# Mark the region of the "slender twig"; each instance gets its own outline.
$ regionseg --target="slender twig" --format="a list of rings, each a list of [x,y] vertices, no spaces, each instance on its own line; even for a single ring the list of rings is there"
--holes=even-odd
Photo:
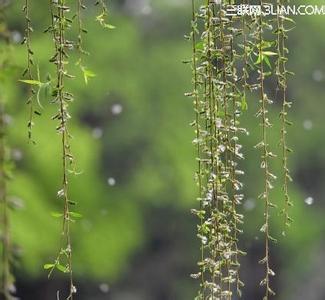
[[[202,190],[202,184],[201,156],[200,130],[200,107],[199,90],[198,92],[199,87],[197,69],[197,60],[196,45],[197,23],[196,10],[195,6],[195,2],[196,1],[192,0],[192,30],[191,34],[192,38],[192,52],[193,56],[192,58],[193,80],[194,89],[195,105],[195,126],[197,147],[196,151],[198,166],[197,176],[199,192],[200,210],[202,210],[203,206],[202,199],[203,195]],[[200,249],[201,255],[201,270],[200,268],[201,276],[201,294],[204,299],[204,268],[202,265],[204,258],[204,244],[202,240],[201,241]],[[200,228],[202,228],[203,222],[203,215],[200,218]]]
[[[51,0],[51,7],[52,25],[51,29],[53,36],[55,54],[51,60],[56,66],[56,86],[53,95],[53,102],[58,104],[59,108],[58,113],[51,119],[55,119],[59,120],[59,124],[57,127],[57,131],[61,136],[62,171],[62,189],[58,192],[58,196],[63,199],[62,233],[60,249],[56,259],[50,271],[49,276],[53,272],[54,268],[62,269],[60,262],[61,262],[61,257],[65,257],[67,261],[66,267],[63,266],[63,271],[69,273],[70,284],[69,293],[67,300],[73,300],[73,295],[77,292],[73,281],[72,258],[72,248],[70,232],[71,212],[70,213],[69,187],[68,176],[69,168],[68,164],[73,163],[73,157],[70,148],[70,136],[68,128],[68,121],[70,117],[68,110],[68,103],[73,100],[73,95],[65,90],[65,78],[71,78],[66,69],[68,56],[66,52],[71,46],[71,42],[67,41],[65,35],[65,31],[68,27],[68,23],[65,14],[69,9],[64,0],[59,0],[57,3]]]
[[[283,235],[285,235],[286,228],[289,227],[292,222],[292,220],[289,214],[289,209],[292,205],[290,198],[288,189],[289,181],[291,181],[290,171],[288,165],[288,154],[291,150],[287,145],[287,126],[292,124],[287,120],[288,110],[291,106],[291,102],[287,101],[287,72],[286,68],[287,58],[286,54],[287,54],[286,42],[287,36],[285,32],[284,23],[284,16],[281,16],[279,12],[277,14],[277,52],[278,56],[276,65],[277,85],[277,90],[282,98],[282,108],[280,113],[281,125],[281,136],[280,143],[282,154],[283,183],[282,187],[284,196],[284,204],[282,212],[284,217],[284,224]],[[278,0],[277,3],[278,7],[282,6],[284,1]]]
[[[265,80],[263,53],[263,29],[264,23],[262,13],[258,19],[259,21],[258,28],[258,39],[259,37],[258,50],[260,63],[259,64],[260,96],[261,107],[259,114],[261,118],[262,132],[262,142],[261,146],[262,150],[262,158],[261,166],[264,171],[264,191],[260,196],[264,201],[264,223],[261,230],[265,235],[265,257],[259,262],[265,265],[265,278],[261,281],[261,285],[265,285],[265,293],[264,300],[268,300],[270,296],[275,295],[274,291],[270,288],[270,276],[274,276],[274,272],[272,270],[270,266],[270,241],[273,240],[270,233],[270,225],[269,221],[270,217],[270,208],[272,204],[270,200],[271,178],[271,174],[269,170],[269,158],[273,155],[269,152],[267,128],[271,127],[270,123],[267,116],[267,105],[268,101],[269,101],[265,92],[264,80]],[[263,2],[264,1],[260,0],[260,6],[263,7]]]
[[[34,60],[34,53],[32,49],[31,42],[31,34],[33,31],[30,14],[30,0],[26,0],[23,7],[23,11],[25,15],[25,36],[23,42],[25,43],[27,52],[27,66],[25,70],[23,75],[27,75],[29,80],[34,80],[33,72]],[[35,115],[34,102],[35,95],[36,91],[31,84],[29,88],[30,92],[30,95],[26,103],[29,105],[29,109],[28,132],[28,137],[29,141],[35,143],[32,138],[32,134],[34,123],[34,113]]]
[[[64,87],[65,66],[64,57],[64,46],[66,45],[65,36],[65,25],[64,21],[65,19],[63,6],[65,5],[65,0],[59,0],[58,12],[59,20],[59,48],[58,69],[59,67],[57,87],[58,91],[58,97],[60,108],[61,120],[60,129],[62,136],[62,162],[63,178],[62,182],[64,202],[64,207],[63,226],[66,237],[66,247],[68,259],[69,272],[70,278],[70,294],[68,299],[73,299],[73,287],[72,256],[72,251],[70,233],[70,218],[69,209],[68,186],[68,177],[67,173],[68,171],[67,162],[69,158],[69,149],[70,147],[68,139],[69,139],[68,135],[67,122],[68,118],[67,113],[67,106],[65,102]]]

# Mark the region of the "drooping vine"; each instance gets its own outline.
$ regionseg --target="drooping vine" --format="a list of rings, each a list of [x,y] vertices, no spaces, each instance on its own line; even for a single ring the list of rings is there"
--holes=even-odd
[[[199,218],[198,232],[201,256],[199,263],[199,272],[191,276],[200,279],[200,289],[196,299],[233,299],[235,290],[240,298],[244,284],[240,277],[240,256],[245,254],[239,247],[240,226],[243,222],[243,215],[239,213],[244,197],[242,190],[243,185],[239,177],[245,173],[240,168],[240,162],[244,157],[241,151],[240,135],[248,133],[240,123],[240,117],[248,108],[248,96],[255,97],[253,92],[258,91],[259,96],[257,117],[261,126],[261,139],[255,147],[261,151],[261,159],[260,166],[263,172],[263,192],[258,196],[264,202],[263,217],[263,226],[259,229],[264,235],[264,257],[259,262],[265,266],[265,277],[259,284],[265,287],[264,300],[268,299],[275,294],[271,287],[271,278],[276,273],[272,270],[270,255],[271,243],[277,242],[271,233],[271,209],[276,207],[271,198],[271,191],[276,177],[271,171],[271,160],[277,156],[271,152],[269,132],[272,126],[268,116],[272,101],[266,93],[266,78],[273,76],[273,69],[277,75],[278,87],[282,96],[281,127],[281,141],[283,157],[285,207],[284,211],[287,224],[291,220],[286,210],[291,204],[288,191],[288,182],[290,178],[287,155],[290,150],[287,146],[286,126],[290,124],[286,117],[290,103],[287,99],[286,60],[287,49],[285,43],[287,38],[283,23],[286,18],[281,15],[281,10],[277,10],[278,29],[276,41],[266,39],[266,31],[273,29],[263,12],[264,2],[260,1],[251,12],[248,0],[239,5],[234,5],[233,1],[205,1],[199,5],[193,0],[192,9],[191,33],[189,37],[192,42],[192,59],[193,91],[185,95],[194,100],[195,120],[191,125],[195,128],[195,143],[198,168],[195,176],[199,190],[199,198],[200,208],[191,211]],[[237,7],[238,14],[227,15],[227,9],[230,5]],[[278,56],[274,66],[272,65],[274,56]],[[273,45],[277,45],[277,52],[272,51]]]
[[[225,284],[225,290],[221,293],[221,297],[227,299],[232,299],[233,291],[232,285],[236,283],[237,294],[240,294],[240,286],[242,283],[239,278],[239,262],[238,257],[241,252],[238,248],[237,242],[238,224],[242,222],[241,215],[237,213],[237,205],[239,202],[238,193],[241,189],[241,182],[236,179],[238,171],[238,161],[241,157],[238,139],[239,128],[237,127],[239,113],[237,109],[237,104],[238,96],[236,87],[237,83],[237,71],[235,61],[236,51],[234,47],[234,36],[236,29],[232,26],[235,20],[227,17],[225,11],[225,6],[230,3],[226,2],[221,4],[217,15],[220,26],[219,31],[221,66],[216,71],[221,73],[221,80],[219,85],[217,85],[217,92],[221,91],[221,97],[219,102],[223,108],[222,112],[224,126],[221,144],[217,147],[221,150],[220,152],[222,164],[221,174],[225,174],[221,181],[225,186],[221,188],[224,192],[222,204],[220,211],[225,215],[224,226],[225,245],[226,245],[223,256],[225,260],[225,276],[223,280]]]
[[[83,48],[83,42],[82,35],[88,31],[84,28],[83,23],[82,14],[82,10],[85,10],[86,8],[86,7],[82,0],[77,0],[77,13],[76,13],[78,25],[78,35],[77,48],[81,53],[85,54],[86,52]]]
[[[264,40],[263,36],[266,23],[264,21],[262,13],[257,19],[258,21],[257,39],[258,45],[258,63],[259,67],[258,71],[259,75],[258,79],[260,92],[260,107],[256,115],[260,119],[262,130],[262,139],[256,147],[261,149],[261,167],[264,173],[264,190],[258,197],[264,201],[264,223],[260,230],[265,234],[265,256],[260,261],[261,264],[265,265],[265,277],[260,284],[265,287],[265,295],[263,299],[266,300],[276,293],[271,289],[270,282],[270,277],[275,275],[275,274],[271,267],[270,254],[270,243],[275,241],[270,232],[270,208],[274,207],[274,205],[271,201],[270,196],[270,191],[273,187],[272,182],[276,177],[270,172],[270,158],[275,157],[273,153],[269,149],[269,144],[268,129],[272,127],[268,115],[268,105],[272,103],[265,91],[265,78],[268,74],[264,69],[265,60],[268,59],[266,49],[270,47],[270,43]],[[264,2],[261,0],[259,5],[262,7]]]
[[[45,268],[51,269],[50,274],[56,268],[66,273],[69,273],[70,283],[69,294],[66,299],[72,300],[76,290],[73,279],[72,260],[72,247],[70,231],[70,225],[73,218],[76,213],[72,212],[70,207],[74,204],[69,197],[69,167],[73,162],[73,156],[71,152],[70,140],[71,136],[69,132],[69,120],[71,117],[68,110],[69,105],[73,100],[73,94],[66,90],[66,79],[74,77],[67,72],[67,67],[69,56],[68,51],[73,48],[73,42],[66,39],[66,32],[71,26],[71,20],[65,15],[71,11],[65,0],[51,1],[52,21],[52,26],[50,30],[53,34],[53,39],[55,52],[53,57],[49,60],[56,66],[56,82],[52,93],[53,99],[53,103],[58,105],[58,113],[51,119],[58,120],[57,132],[61,135],[62,174],[62,184],[61,188],[58,192],[58,197],[63,200],[63,212],[62,216],[63,220],[61,243],[60,250],[54,263],[46,265]]]
[[[196,176],[200,190],[200,211],[192,210],[200,219],[198,234],[201,241],[201,253],[200,272],[192,276],[201,278],[201,290],[196,299],[204,299],[208,297],[224,299],[231,299],[234,284],[239,295],[240,288],[243,284],[239,277],[239,255],[244,254],[239,248],[237,234],[242,231],[237,227],[242,221],[242,216],[237,213],[237,205],[241,203],[242,197],[240,191],[242,185],[237,177],[241,172],[238,168],[238,159],[242,158],[238,141],[238,133],[245,130],[238,127],[239,108],[241,107],[241,94],[238,90],[238,83],[236,61],[237,54],[233,44],[232,34],[235,30],[231,20],[226,17],[224,7],[208,1],[200,8],[199,14],[193,13],[192,24],[192,30],[193,74],[194,92],[186,94],[194,99],[196,118],[194,122],[196,134],[195,142],[199,164],[198,173],[202,176]],[[195,36],[200,36],[201,41],[196,43]],[[197,32],[200,26],[205,29],[201,32]],[[198,24],[201,19],[203,24]]]
[[[101,12],[96,17],[96,19],[103,28],[109,29],[113,29],[116,27],[111,24],[107,22],[108,16],[109,15],[108,8],[104,0],[96,0],[95,5],[96,6],[100,6]]]
[[[29,106],[29,118],[27,126],[28,128],[28,137],[29,141],[35,143],[32,136],[33,129],[34,123],[34,115],[40,115],[39,111],[35,110],[34,102],[36,93],[34,82],[36,82],[33,73],[33,68],[35,64],[34,61],[34,53],[32,49],[31,42],[31,35],[33,31],[31,22],[30,9],[30,0],[25,0],[25,2],[22,9],[25,15],[25,35],[23,39],[22,43],[26,45],[27,60],[27,64],[26,68],[23,73],[23,77],[27,76],[27,83],[30,82],[29,89],[30,94],[27,101],[27,105]]]
[[[239,178],[245,173],[240,168],[239,164],[244,157],[241,151],[242,147],[239,137],[240,134],[247,134],[247,130],[240,127],[240,117],[246,109],[246,92],[241,90],[241,79],[238,73],[238,61],[241,57],[236,48],[236,44],[237,40],[234,36],[242,36],[245,41],[245,34],[243,28],[235,28],[235,22],[240,21],[234,18],[230,22],[230,31],[232,35],[230,39],[230,71],[229,75],[231,79],[231,87],[230,94],[232,101],[231,106],[231,116],[230,125],[231,133],[230,144],[231,148],[230,155],[230,178],[232,190],[231,193],[232,200],[231,215],[231,223],[233,235],[232,238],[233,258],[231,262],[234,269],[232,270],[235,283],[235,288],[238,296],[241,297],[242,293],[241,289],[244,285],[240,277],[240,262],[239,257],[246,254],[246,253],[239,248],[239,236],[242,232],[240,227],[243,222],[243,215],[238,212],[238,209],[241,204],[244,197],[242,193],[243,184]],[[244,86],[247,81],[246,75],[245,73]]]
[[[276,64],[277,86],[277,92],[282,102],[282,108],[280,113],[281,125],[281,137],[280,141],[282,160],[283,176],[282,174],[283,186],[282,186],[284,197],[284,203],[282,212],[284,217],[284,223],[285,227],[289,227],[292,222],[292,219],[289,215],[289,208],[293,205],[290,199],[288,188],[289,182],[292,181],[288,164],[288,153],[292,151],[288,146],[287,139],[287,134],[288,126],[292,125],[287,116],[288,114],[288,110],[291,106],[291,102],[288,100],[287,93],[287,77],[290,72],[286,69],[288,49],[286,45],[286,41],[288,37],[287,33],[288,29],[285,28],[286,21],[293,21],[281,14],[277,14],[277,26],[276,31],[277,39],[277,60]],[[277,3],[278,7],[282,7],[287,1],[278,0]],[[286,233],[284,228],[283,235]]]
[[[201,106],[199,92],[200,83],[199,82],[197,68],[197,55],[196,44],[198,31],[197,16],[196,11],[195,2],[196,1],[192,0],[192,17],[191,26],[192,30],[190,36],[192,40],[192,59],[193,89],[194,87],[193,94],[194,99],[195,121],[191,124],[195,128],[196,138],[195,142],[196,146],[196,154],[197,160],[198,170],[196,174],[196,179],[199,191],[198,200],[200,204],[200,211],[198,212],[198,216],[200,220],[199,232],[199,236],[202,236],[200,248],[201,255],[200,260],[201,259],[199,276],[201,279],[201,286],[200,295],[204,296],[204,271],[202,265],[204,258],[205,247],[204,238],[203,232],[201,232],[203,229],[204,215],[201,215],[203,204],[202,199],[203,195],[202,184],[202,175],[201,147],[201,125],[200,114]]]
[[[86,10],[86,6],[82,0],[77,0],[77,11],[75,17],[77,18],[78,28],[78,35],[77,40],[76,47],[79,52],[79,58],[76,64],[77,65],[78,65],[83,75],[84,80],[86,85],[88,82],[89,78],[95,77],[95,73],[90,70],[85,66],[83,61],[84,61],[83,57],[86,56],[90,55],[90,53],[84,49],[83,44],[83,34],[87,34],[88,30],[84,27],[83,23],[82,10]]]
[[[88,79],[96,75],[85,67],[83,61],[83,55],[90,54],[84,49],[83,42],[83,35],[87,33],[87,29],[84,26],[82,12],[86,7],[83,0],[75,0],[75,8],[71,7],[69,1],[63,0],[49,0],[49,4],[50,24],[44,32],[50,34],[52,39],[54,52],[52,56],[49,60],[55,67],[55,74],[54,78],[45,83],[41,82],[39,72],[37,69],[37,79],[34,78],[34,53],[31,47],[31,34],[33,30],[31,26],[30,10],[31,0],[24,0],[23,10],[26,22],[25,36],[22,43],[26,44],[27,52],[27,66],[23,75],[28,75],[27,79],[19,80],[22,82],[30,85],[30,91],[31,95],[27,102],[30,106],[28,130],[30,140],[32,136],[33,118],[34,114],[41,115],[34,107],[34,96],[38,100],[40,89],[44,87],[52,89],[52,103],[58,106],[57,112],[51,119],[58,122],[56,129],[61,138],[61,154],[62,176],[61,187],[57,194],[58,198],[62,201],[62,212],[56,212],[51,214],[55,217],[62,218],[62,225],[61,240],[59,250],[54,262],[45,264],[44,268],[49,270],[49,277],[55,269],[69,274],[69,292],[66,300],[72,300],[77,290],[74,283],[72,264],[72,243],[70,229],[71,222],[82,216],[71,209],[76,203],[70,199],[69,188],[69,174],[77,174],[74,170],[74,157],[72,153],[70,144],[71,138],[69,127],[69,121],[71,118],[69,111],[69,105],[74,99],[73,93],[68,90],[68,80],[76,77],[69,73],[70,51],[76,49],[80,54],[79,59],[76,64],[80,67],[86,84],[88,83]],[[101,12],[95,19],[105,28],[111,29],[115,27],[107,23],[108,11],[107,7],[104,1],[96,1],[95,4],[101,6]],[[77,35],[74,41],[67,38],[71,35],[67,31],[74,32],[72,29],[76,22]],[[34,87],[40,88],[36,92]],[[58,293],[57,298],[61,297]]]

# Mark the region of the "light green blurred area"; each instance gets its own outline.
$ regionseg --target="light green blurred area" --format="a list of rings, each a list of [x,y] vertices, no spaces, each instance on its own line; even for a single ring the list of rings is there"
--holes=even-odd
[[[189,252],[184,254],[194,270],[198,244],[196,237],[194,219],[189,215],[190,208],[196,207],[196,188],[193,178],[195,170],[195,152],[191,142],[194,136],[189,124],[194,117],[191,101],[182,95],[191,89],[191,70],[180,62],[190,57],[190,46],[182,37],[189,29],[190,10],[187,1],[139,1],[151,8],[148,14],[119,1],[115,1],[110,11],[111,23],[116,26],[116,30],[106,31],[94,22],[96,10],[90,3],[84,23],[89,32],[84,38],[84,47],[92,54],[84,59],[84,64],[97,75],[85,86],[81,72],[74,64],[79,58],[74,54],[71,58],[71,72],[78,77],[69,82],[67,88],[75,94],[76,101],[70,105],[72,148],[76,158],[76,169],[82,173],[70,179],[71,200],[78,202],[76,209],[84,217],[72,225],[75,275],[80,280],[104,280],[114,284],[132,276],[133,257],[147,249],[150,242],[147,211],[168,207],[186,232],[180,232],[176,246],[184,243]],[[324,100],[325,64],[323,57],[325,42],[323,29],[325,17],[296,17],[296,30],[290,32],[289,47],[290,51],[289,68],[297,74],[290,80],[289,97],[295,102],[289,118],[295,123],[290,130],[290,144],[294,151],[290,160],[290,168],[295,181],[290,187],[292,200],[295,204],[291,214],[295,221],[285,238],[281,236],[284,218],[278,214],[283,202],[281,190],[281,160],[277,159],[272,167],[278,178],[273,194],[274,201],[280,208],[272,214],[273,232],[279,243],[273,248],[275,260],[279,264],[278,299],[303,299],[291,292],[312,270],[316,262],[313,253],[318,249],[324,249],[324,181],[325,177]],[[57,109],[42,92],[41,102],[44,107],[41,117],[35,116],[34,138],[37,142],[36,146],[27,144],[27,125],[26,86],[18,81],[25,64],[26,56],[24,46],[16,44],[9,54],[16,66],[8,79],[1,75],[1,89],[12,121],[9,131],[10,146],[23,154],[17,162],[13,180],[10,184],[10,194],[23,200],[23,208],[12,213],[12,230],[14,241],[21,250],[19,271],[36,279],[44,276],[43,264],[52,261],[59,246],[60,222],[51,216],[51,212],[61,211],[62,204],[56,195],[61,186],[60,141],[55,129],[56,123],[50,119]],[[251,96],[248,102],[249,109],[241,122],[251,134],[242,138],[246,159],[243,163],[246,200],[245,219],[242,247],[255,251],[264,241],[259,229],[263,222],[263,203],[256,198],[262,189],[262,173],[259,167],[259,153],[254,147],[261,135],[255,116],[258,100]],[[54,71],[47,62],[52,53],[50,37],[42,32],[47,26],[47,3],[34,1],[32,18],[35,31],[32,37],[32,44],[40,69],[42,82]],[[174,274],[162,274],[174,278],[177,292],[177,300],[193,299],[196,283],[185,273],[178,277]],[[274,104],[269,117],[275,125],[270,135],[273,152],[280,154],[278,144],[280,132],[278,117],[280,105]],[[19,5],[15,3],[8,14],[10,28],[22,32],[23,20]],[[164,227],[164,215],[158,214],[150,217],[159,218],[157,231]],[[117,104],[122,106],[122,114],[114,115],[111,108]],[[246,275],[258,268],[256,256],[256,266],[245,265],[248,269]],[[313,196],[314,204],[309,206],[303,200]],[[110,186],[107,182],[108,178],[114,178],[117,184]],[[166,216],[166,224],[171,220]]]

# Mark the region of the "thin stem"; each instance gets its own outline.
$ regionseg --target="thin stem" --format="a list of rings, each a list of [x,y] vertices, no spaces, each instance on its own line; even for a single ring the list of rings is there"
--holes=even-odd
[[[77,10],[78,28],[78,42],[77,46],[80,52],[81,51],[82,53],[82,32],[83,28],[81,12],[83,5],[82,0],[77,0]]]
[[[226,183],[232,178],[230,178],[231,146],[230,135],[231,121],[229,118],[229,102],[230,96],[228,92],[230,83],[227,77],[227,73],[229,69],[231,62],[229,54],[228,54],[226,41],[227,29],[232,25],[225,23],[230,21],[225,18],[223,11],[223,1],[221,1],[219,13],[220,25],[220,36],[222,59],[221,58],[222,65],[221,78],[222,84],[222,100],[224,111],[224,134],[222,141],[225,147],[224,154],[224,166],[223,171],[226,177],[223,180],[225,181],[224,186],[224,192],[222,204],[222,208],[223,214],[227,215],[227,214],[231,215],[230,199],[229,198],[230,194]],[[223,251],[222,260],[225,260],[225,269],[227,281],[226,284],[226,299],[231,300],[232,295],[231,286],[232,277],[231,272],[231,268],[232,250],[231,252],[232,236],[226,231],[230,230],[230,219],[225,219],[223,234],[224,242],[225,245]],[[221,281],[221,286],[223,283],[223,278]]]
[[[283,185],[284,203],[283,213],[284,217],[284,226],[283,235],[285,235],[285,231],[287,227],[289,227],[292,222],[292,220],[289,215],[289,209],[292,205],[289,195],[288,186],[291,180],[290,173],[288,166],[288,155],[287,155],[290,150],[287,145],[287,126],[291,124],[287,118],[287,109],[291,107],[291,103],[287,101],[287,74],[286,65],[287,61],[286,52],[286,42],[287,36],[285,32],[284,23],[284,17],[277,13],[277,50],[278,56],[276,69],[277,81],[277,91],[280,92],[280,97],[282,97],[282,107],[280,115],[281,123],[281,135],[280,144],[282,152]],[[278,0],[277,4],[279,8],[283,4],[283,0]]]
[[[208,172],[212,188],[211,211],[211,217],[213,221],[213,234],[212,239],[216,241],[213,242],[213,248],[211,251],[212,258],[216,266],[212,273],[212,282],[215,288],[212,288],[212,298],[221,296],[222,290],[222,273],[221,269],[222,267],[220,257],[220,247],[219,240],[220,226],[218,202],[218,198],[219,190],[218,185],[219,171],[218,160],[219,158],[216,135],[216,115],[218,107],[214,92],[214,70],[215,68],[212,61],[212,56],[216,46],[214,40],[215,38],[213,22],[213,11],[209,0],[206,1],[206,25],[207,43],[206,48],[207,46],[206,77],[207,84],[206,95],[206,99],[208,106],[209,115],[207,117],[209,120],[209,148],[210,166]]]
[[[30,10],[30,2],[29,0],[25,0],[23,11],[25,15],[25,35],[24,42],[26,46],[27,58],[27,66],[25,72],[24,70],[24,75],[27,74],[28,78],[28,80],[34,80],[33,73],[32,69],[34,65],[34,61],[33,57],[34,55],[33,51],[31,47],[31,34],[33,31],[31,23]],[[35,143],[32,138],[32,132],[34,124],[34,104],[35,90],[32,86],[28,89],[30,89],[30,95],[27,101],[27,104],[29,105],[29,109],[28,132],[28,137],[29,141]]]
[[[200,211],[203,207],[202,200],[203,195],[202,190],[202,185],[201,172],[202,174],[201,165],[201,155],[200,132],[200,107],[199,90],[198,92],[199,87],[197,70],[197,66],[196,59],[197,61],[196,44],[196,38],[197,22],[196,13],[195,2],[196,1],[192,0],[192,49],[193,56],[192,61],[193,77],[195,104],[195,120],[196,128],[195,126],[197,145],[196,153],[198,160],[198,181],[200,204]],[[204,267],[201,267],[201,290],[202,296],[204,299]],[[204,260],[204,244],[202,240],[201,241],[200,249],[201,255],[201,265]],[[200,228],[202,228],[203,222],[203,217],[200,217]]]
[[[61,136],[62,173],[62,189],[58,192],[58,196],[63,199],[63,210],[62,233],[60,249],[49,275],[50,276],[53,271],[60,263],[61,258],[64,257],[66,261],[66,267],[64,267],[69,274],[70,288],[67,300],[73,300],[73,295],[77,292],[73,282],[72,259],[72,248],[70,232],[71,213],[70,210],[69,189],[68,175],[69,169],[68,164],[73,162],[73,157],[70,150],[70,137],[68,127],[68,121],[70,117],[68,110],[68,103],[73,99],[73,95],[65,90],[65,78],[71,78],[66,69],[68,55],[65,51],[71,47],[71,42],[68,42],[65,37],[65,30],[69,27],[65,14],[69,9],[66,5],[65,0],[59,0],[57,3],[51,0],[51,6],[50,10],[52,18],[52,25],[51,29],[53,36],[55,55],[51,60],[56,66],[56,70],[57,80],[55,90],[53,94],[54,99],[53,102],[58,104],[59,107],[58,114],[51,118],[59,120],[59,124],[57,127],[57,131]]]
[[[271,185],[270,180],[271,180],[269,168],[269,158],[271,154],[268,149],[268,141],[267,128],[271,126],[268,119],[267,114],[267,103],[268,101],[266,93],[265,95],[264,78],[265,74],[264,73],[263,46],[263,27],[264,23],[262,13],[259,18],[259,45],[258,43],[260,62],[259,66],[260,80],[260,98],[261,106],[260,113],[262,124],[262,161],[261,165],[264,170],[264,191],[261,196],[264,200],[264,224],[261,231],[265,233],[265,257],[259,262],[265,264],[265,277],[261,283],[263,285],[265,285],[265,293],[264,300],[268,300],[270,296],[274,295],[273,291],[270,287],[270,276],[275,275],[270,266],[270,240],[273,239],[270,234],[269,222],[270,216],[270,210],[269,210],[272,205],[270,201],[270,191]],[[262,7],[264,1],[260,0],[260,6]]]
[[[62,183],[64,196],[64,209],[63,226],[66,237],[66,241],[70,281],[70,294],[68,299],[73,299],[73,287],[72,256],[72,251],[70,235],[70,215],[69,210],[68,187],[68,176],[67,174],[68,170],[67,165],[69,145],[68,137],[67,120],[67,115],[66,106],[64,98],[64,78],[65,74],[64,59],[64,53],[63,48],[66,44],[65,39],[65,34],[64,11],[63,7],[65,4],[65,0],[59,0],[58,12],[59,20],[59,44],[60,46],[58,64],[59,69],[58,78],[58,97],[60,108],[61,117],[62,149],[62,161],[63,179]]]
[[[232,148],[230,152],[231,157],[230,161],[231,161],[230,179],[232,183],[232,213],[233,231],[232,235],[233,240],[232,242],[234,250],[234,259],[233,264],[236,269],[235,281],[236,279],[236,290],[239,297],[242,295],[241,290],[241,286],[243,286],[243,283],[240,279],[240,270],[239,255],[244,253],[239,250],[238,243],[238,233],[241,230],[238,228],[238,224],[243,222],[241,215],[238,215],[237,211],[237,207],[241,202],[241,196],[242,195],[238,194],[242,186],[240,182],[237,178],[237,174],[238,160],[242,158],[238,152],[240,148],[237,135],[239,132],[237,125],[239,122],[237,114],[239,114],[238,109],[238,97],[241,98],[241,93],[237,91],[236,86],[237,82],[236,81],[237,77],[236,73],[235,56],[234,37],[232,35],[230,45],[230,52],[231,57],[230,57],[232,72],[232,107],[232,125],[234,129],[234,132],[232,136],[232,145],[230,142],[230,145]],[[244,41],[244,51],[246,54],[245,46],[246,42],[245,39],[246,39],[244,30],[243,29]],[[244,97],[246,97],[245,91],[246,87],[244,85]],[[245,77],[245,83],[248,79]],[[230,21],[231,25],[234,22]],[[242,26],[245,27],[245,22]]]

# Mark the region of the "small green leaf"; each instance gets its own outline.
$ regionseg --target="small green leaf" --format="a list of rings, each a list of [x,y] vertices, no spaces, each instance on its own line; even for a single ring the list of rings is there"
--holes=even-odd
[[[259,65],[261,62],[263,58],[263,56],[260,52],[255,63],[255,65]]]
[[[46,270],[51,269],[55,267],[55,264],[46,264],[42,267]]]
[[[56,264],[55,267],[60,271],[64,273],[67,273],[68,272],[68,268],[60,264]]]
[[[241,107],[242,111],[244,111],[248,110],[248,106],[245,96],[243,96],[241,102]]]
[[[69,214],[71,217],[78,218],[82,218],[82,215],[80,213],[74,212],[69,212]]]
[[[102,24],[103,27],[109,29],[115,29],[116,27],[110,24],[106,23]]]
[[[279,55],[277,53],[270,51],[262,51],[263,55],[268,56],[274,56]]]
[[[80,68],[83,74],[85,83],[88,84],[89,78],[92,78],[96,76],[96,74],[92,71],[88,69],[81,65],[80,64]]]
[[[270,69],[272,69],[272,68],[269,58],[267,56],[263,55],[263,61],[265,61],[265,62]]]
[[[203,50],[204,48],[204,43],[202,42],[200,42],[196,44],[195,47],[197,50]]]
[[[51,212],[51,216],[56,218],[60,218],[64,216],[63,215],[62,213],[55,212]]]
[[[262,63],[260,62],[265,62],[270,69],[272,69],[272,67],[269,59],[268,56],[265,55],[265,52],[262,52],[261,54],[260,52],[255,63],[255,65],[259,65]]]
[[[103,28],[109,29],[112,30],[110,29],[115,29],[116,27],[110,24],[106,23],[105,19],[107,16],[107,12],[104,12],[96,17],[96,21],[98,21]]]
[[[19,80],[19,81],[30,85],[34,85],[41,86],[42,84],[43,83],[37,80]]]

